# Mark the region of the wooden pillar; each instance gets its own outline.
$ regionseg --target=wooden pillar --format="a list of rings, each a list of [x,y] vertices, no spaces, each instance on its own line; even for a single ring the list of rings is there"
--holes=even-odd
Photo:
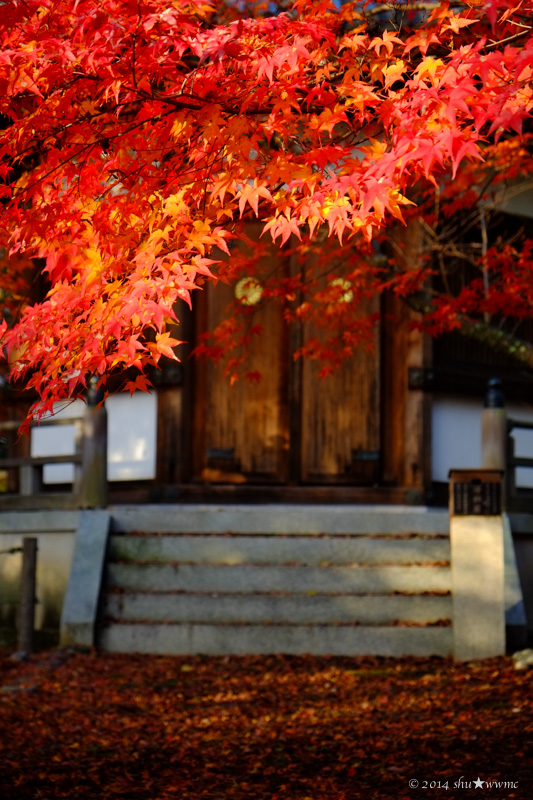
[[[182,480],[183,464],[183,456],[181,442],[182,422],[182,409],[183,389],[178,386],[164,386],[157,389],[157,451],[156,474],[156,485],[164,490],[178,485]]]
[[[407,500],[413,502],[422,502],[425,488],[430,482],[430,399],[424,390],[426,370],[431,362],[431,341],[427,335],[410,327],[415,315],[403,299],[390,294],[383,298],[383,390],[382,395],[383,477],[385,483],[406,487],[408,491]],[[422,252],[422,236],[419,224],[415,219],[404,229],[395,231],[391,241],[392,256],[403,270],[420,268]]]
[[[18,398],[18,395],[17,400],[9,405],[9,419],[13,424],[17,423],[13,433],[9,431],[8,448],[7,457],[18,458],[29,458],[31,454],[31,441],[30,434],[26,433],[21,436],[18,432],[18,428],[20,421],[29,413],[30,404]],[[31,494],[31,492],[25,491],[27,478],[22,475],[22,470],[18,469],[8,469],[7,492],[15,494]]]
[[[194,335],[193,312],[183,300],[176,305],[176,314],[180,322],[169,327],[171,335],[182,342],[176,351],[179,361],[163,358],[159,370],[154,371],[152,379],[157,392],[157,438],[155,487],[155,496],[160,499],[172,500],[176,498],[179,484],[189,481],[193,473],[190,454],[190,444],[195,408],[192,395],[193,379],[193,365],[190,357]],[[194,304],[205,302],[204,292],[199,292]]]
[[[94,377],[91,381],[91,386],[87,393],[87,404],[83,419],[82,458],[80,488],[80,508],[105,508],[107,504],[107,413],[96,389],[96,381]]]

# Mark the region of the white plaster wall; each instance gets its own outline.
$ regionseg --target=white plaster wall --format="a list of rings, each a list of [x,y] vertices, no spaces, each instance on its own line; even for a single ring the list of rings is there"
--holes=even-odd
[[[483,408],[483,399],[474,400],[444,395],[434,395],[432,406],[432,480],[440,482],[447,482],[450,469],[477,468],[481,467],[481,415]],[[513,434],[516,455],[528,457],[533,457],[533,431],[515,430]],[[533,404],[507,404],[506,409],[509,417],[523,421],[533,422]],[[516,486],[533,487],[533,469],[519,468],[516,474]]]
[[[472,401],[444,396],[434,395],[432,405],[432,480],[447,483],[450,469],[471,468],[479,468],[481,464],[481,421],[482,401]]]
[[[138,392],[132,396],[125,394],[111,396],[106,402],[108,418],[108,479],[112,481],[151,479],[155,478],[156,444],[157,398],[155,393]],[[69,455],[75,451],[75,425],[36,428],[32,430],[31,445],[32,456]],[[74,470],[71,464],[46,465],[43,470],[43,481],[48,484],[72,482]],[[65,406],[58,404],[56,414],[62,418],[75,418],[83,415],[85,408],[83,401],[79,400]]]

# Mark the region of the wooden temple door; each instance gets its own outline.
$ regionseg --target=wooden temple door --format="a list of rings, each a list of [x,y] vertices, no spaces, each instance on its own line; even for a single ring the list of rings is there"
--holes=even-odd
[[[293,360],[293,352],[306,338],[317,334],[308,326],[293,332],[284,319],[281,307],[273,301],[264,304],[258,303],[253,315],[253,325],[261,325],[261,333],[251,338],[246,369],[260,373],[261,380],[253,383],[243,377],[231,385],[222,365],[206,360],[195,365],[194,403],[195,414],[192,444],[192,481],[219,484],[332,485],[369,486],[379,483],[381,458],[380,425],[380,356],[379,337],[372,353],[362,348],[331,375],[323,379],[319,375],[320,365],[308,359]],[[204,287],[198,330],[212,330],[224,319],[234,291],[233,287],[221,283]],[[368,312],[377,311],[380,302],[376,300],[369,301]]]

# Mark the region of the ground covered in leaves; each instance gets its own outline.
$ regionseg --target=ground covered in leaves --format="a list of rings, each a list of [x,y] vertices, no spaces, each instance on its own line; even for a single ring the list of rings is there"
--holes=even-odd
[[[510,658],[460,665],[444,659],[411,659],[286,657],[177,658],[54,651],[37,654],[27,663],[17,663],[0,651],[0,797],[4,800],[70,799],[187,800],[346,800],[396,798],[489,796],[527,800],[533,797],[533,671],[516,671]]]

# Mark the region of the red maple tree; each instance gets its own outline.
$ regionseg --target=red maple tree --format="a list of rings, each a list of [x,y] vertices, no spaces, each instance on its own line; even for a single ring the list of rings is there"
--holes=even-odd
[[[257,243],[252,258],[231,245],[247,241],[246,220],[259,218],[267,246],[292,248],[296,258],[307,258],[307,271],[240,285],[240,310],[252,307],[245,294],[284,302],[288,318],[320,321],[341,331],[336,350],[315,339],[306,349],[331,361],[367,340],[373,326],[366,299],[386,289],[410,300],[434,332],[486,322],[489,314],[527,315],[531,306],[531,242],[489,241],[486,216],[499,205],[501,190],[531,174],[531,113],[533,105],[533,0],[474,0],[452,5],[448,2],[336,3],[329,0],[297,0],[286,5],[179,0],[16,0],[3,7],[0,28],[0,236],[11,258],[35,259],[50,284],[45,299],[4,320],[1,333],[11,375],[39,393],[38,413],[50,412],[56,400],[82,393],[90,375],[97,375],[103,387],[111,373],[135,366],[139,374],[126,385],[130,390],[148,388],[146,370],[163,356],[174,357],[177,301],[191,302],[205,280],[257,281]],[[428,280],[453,240],[449,227],[465,209],[475,208],[482,246],[467,255],[473,274],[451,291],[443,268],[441,291],[427,291]],[[383,233],[414,218],[423,226],[436,258],[423,258],[415,266],[372,246]],[[250,332],[234,320],[219,331],[218,354],[228,352]]]

